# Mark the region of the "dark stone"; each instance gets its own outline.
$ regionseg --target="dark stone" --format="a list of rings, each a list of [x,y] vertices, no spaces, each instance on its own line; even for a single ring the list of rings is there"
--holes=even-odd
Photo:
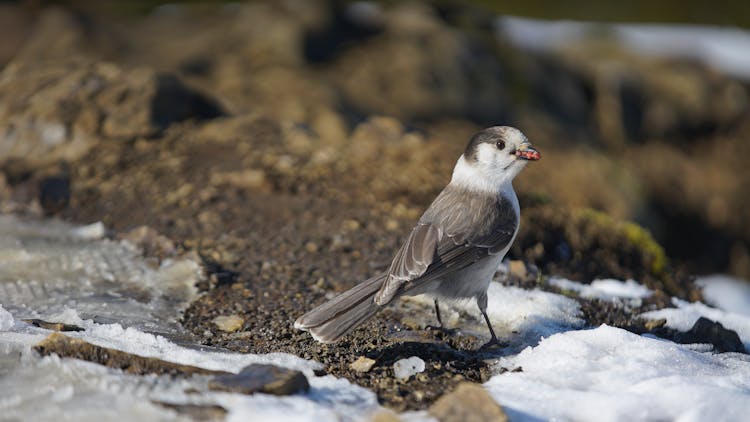
[[[49,322],[38,319],[24,319],[23,321],[34,326],[46,329],[61,332],[80,331],[84,331],[84,329],[75,325],[66,324],[62,323]]]
[[[265,364],[253,364],[246,367],[238,374],[216,376],[209,383],[209,389],[217,391],[225,391],[246,394],[252,394],[258,392],[277,395],[288,395],[300,392],[306,392],[309,388],[309,384],[304,374],[299,371],[273,365]]]
[[[42,180],[39,185],[39,201],[44,212],[48,216],[56,214],[65,209],[69,205],[71,192],[70,185],[70,178],[65,176],[48,177]]]
[[[718,322],[712,321],[704,317],[700,317],[689,331],[675,335],[675,341],[684,344],[704,343],[713,345],[715,351],[722,353],[729,352],[747,353],[745,348],[738,335],[735,331],[724,328],[722,324]]]

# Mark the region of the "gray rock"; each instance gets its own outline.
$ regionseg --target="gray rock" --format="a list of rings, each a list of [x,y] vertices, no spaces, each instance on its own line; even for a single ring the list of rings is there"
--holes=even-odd
[[[288,395],[300,392],[306,392],[309,388],[309,384],[304,374],[299,371],[268,364],[253,364],[246,367],[238,374],[216,376],[209,383],[209,389],[217,391],[225,391],[246,394],[252,394],[257,392],[278,395]]]

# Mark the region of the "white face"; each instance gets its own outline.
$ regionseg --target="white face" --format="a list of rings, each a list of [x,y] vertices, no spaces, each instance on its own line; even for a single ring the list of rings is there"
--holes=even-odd
[[[508,127],[502,127],[502,136],[493,136],[491,142],[483,142],[477,145],[476,152],[473,157],[467,158],[462,155],[455,167],[452,182],[459,184],[466,188],[488,192],[497,192],[510,184],[517,174],[524,168],[528,161],[518,156],[516,151],[522,148],[522,144],[529,145],[528,141],[522,132],[514,128]]]

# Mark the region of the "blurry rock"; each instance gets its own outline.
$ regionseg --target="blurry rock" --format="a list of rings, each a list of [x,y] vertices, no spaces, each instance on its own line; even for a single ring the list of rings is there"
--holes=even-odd
[[[503,422],[508,420],[508,417],[500,406],[481,385],[473,383],[465,382],[458,385],[456,389],[450,393],[444,395],[433,404],[429,409],[429,414],[441,422],[479,422],[488,421]]]
[[[70,201],[71,189],[69,176],[54,176],[47,177],[40,181],[39,186],[39,202],[46,216],[50,216],[58,213],[67,207]]]
[[[360,356],[360,357],[349,365],[350,368],[356,372],[369,372],[375,364],[377,362],[373,359],[371,359],[364,356]]]
[[[706,343],[714,346],[714,350],[721,353],[728,352],[747,353],[743,343],[736,332],[725,328],[721,323],[710,320],[704,317],[700,317],[694,324],[689,331],[675,335],[675,341],[683,344]]]
[[[31,32],[31,16],[21,5],[8,2],[0,5],[0,37],[3,41],[0,45],[0,68],[4,67],[17,53],[19,49]]]
[[[133,244],[142,250],[144,256],[150,257],[155,256],[163,259],[169,257],[173,257],[176,253],[176,248],[174,243],[168,238],[160,234],[153,228],[146,226],[139,226],[118,237]]]
[[[288,395],[300,392],[306,392],[309,388],[309,384],[304,374],[299,371],[273,365],[263,364],[253,364],[246,367],[238,374],[223,375],[214,377],[209,383],[209,389],[216,391],[225,391],[246,394],[252,394],[257,392],[278,395]]]
[[[242,328],[244,322],[243,318],[237,315],[230,315],[226,316],[218,316],[214,318],[212,322],[221,330],[225,332],[233,332],[237,331]]]
[[[411,2],[395,4],[385,11],[385,30],[382,34],[359,43],[342,52],[330,65],[331,80],[341,91],[346,102],[361,114],[385,114],[404,120],[438,117],[451,114],[465,116],[484,122],[497,122],[507,115],[506,90],[502,77],[503,69],[487,45],[443,23],[435,11],[427,4]]]
[[[734,127],[750,109],[750,93],[741,83],[715,71],[698,62],[647,58],[628,51],[618,44],[617,39],[598,36],[596,41],[574,44],[554,54],[565,73],[577,75],[579,95],[591,105],[589,112],[581,114],[591,116],[594,128],[610,147],[620,148],[627,142],[641,142],[653,139],[669,140],[681,144],[686,140],[697,140],[708,134],[714,134]]]
[[[83,340],[68,337],[58,333],[53,333],[32,348],[43,356],[56,354],[62,357],[79,359],[122,370],[127,373],[140,375],[147,374],[163,374],[187,376],[195,374],[222,374],[226,372],[214,371],[188,365],[178,364],[154,358],[140,356],[117,350],[94,345]]]
[[[152,400],[152,402],[160,406],[173,410],[180,415],[188,416],[192,421],[215,421],[224,420],[227,413],[226,409],[218,405],[205,405],[195,404],[173,403]]]
[[[519,235],[513,246],[514,256],[523,256],[525,261],[535,263],[546,274],[560,275],[583,282],[599,278],[638,279],[652,289],[665,291],[672,295],[686,297],[686,286],[677,285],[667,272],[667,258],[661,246],[653,239],[648,231],[634,223],[617,220],[603,213],[588,209],[571,209],[546,205],[524,209]]]
[[[425,370],[425,362],[420,358],[415,356],[411,356],[413,357],[398,360],[393,364],[394,376],[398,379],[406,379]]]
[[[171,123],[191,118],[200,119],[212,118],[222,114],[221,109],[211,100],[188,88],[171,75],[161,75],[144,68],[128,71],[111,64],[76,61],[54,64],[33,64],[11,63],[0,74],[0,160],[0,166],[9,161],[22,161],[32,168],[61,160],[73,161],[84,154],[101,138],[129,139],[152,136],[161,132]]]

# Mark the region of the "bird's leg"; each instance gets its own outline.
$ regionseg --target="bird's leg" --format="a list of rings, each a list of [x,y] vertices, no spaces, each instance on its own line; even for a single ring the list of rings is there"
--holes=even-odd
[[[442,329],[444,328],[444,324],[443,324],[439,307],[437,299],[434,299],[435,310],[438,323],[439,323],[439,327]]]
[[[502,344],[497,337],[495,333],[489,318],[486,312],[487,304],[487,297],[486,293],[477,298],[477,303],[481,313],[482,313],[491,335],[491,339],[480,348],[485,349],[493,346]]]

